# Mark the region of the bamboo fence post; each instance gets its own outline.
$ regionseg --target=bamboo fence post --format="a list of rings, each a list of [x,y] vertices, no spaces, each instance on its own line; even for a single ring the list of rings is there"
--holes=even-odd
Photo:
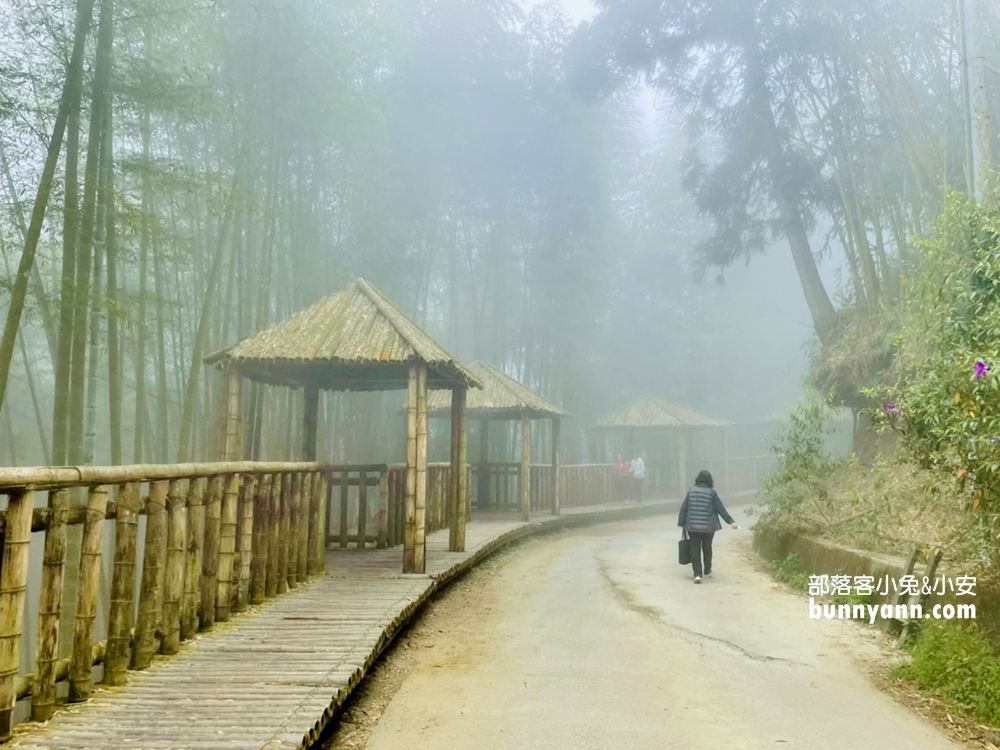
[[[268,522],[272,475],[264,474],[258,483],[254,497],[253,536],[254,549],[250,567],[251,576],[248,600],[250,604],[258,604],[264,601],[266,593],[268,538]]]
[[[358,498],[358,515],[357,538],[357,549],[362,550],[366,548],[368,506],[367,501],[367,474],[364,470],[359,473]]]
[[[287,481],[286,475],[279,473],[274,475],[268,502],[268,522],[267,557],[265,591],[265,596],[270,599],[278,594],[279,564],[280,511],[282,487]]]
[[[28,575],[29,552],[34,500],[34,492],[30,490],[21,490],[9,495],[6,516],[6,527],[3,538],[2,562],[0,562],[0,740],[10,737],[13,724],[13,714],[17,693],[16,685],[20,662],[20,648]]]
[[[255,506],[257,495],[256,488],[259,480],[256,475],[250,474],[245,477],[241,493],[239,536],[237,540],[239,561],[240,561],[238,578],[236,582],[236,602],[234,610],[238,612],[246,611],[249,603],[249,594],[253,561],[254,519]]]
[[[186,517],[184,479],[172,479],[169,484],[167,503],[168,520],[167,527],[167,543],[162,615],[160,653],[168,655],[176,654],[179,649],[180,637],[181,603],[183,596],[185,553],[184,549]]]
[[[397,479],[397,473],[392,470],[387,468],[385,473],[387,488],[387,499],[386,536],[386,547],[396,546],[397,491],[398,482]]]
[[[199,630],[206,630],[212,627],[216,621],[221,523],[221,507],[225,481],[223,476],[213,476],[209,481],[208,499],[205,505],[205,530],[202,562],[201,599],[199,614]]]
[[[285,574],[288,588],[293,589],[297,587],[298,583],[297,573],[298,567],[297,555],[298,551],[298,526],[300,522],[300,508],[302,488],[302,476],[300,472],[295,472],[292,477],[292,483],[289,498],[289,506],[287,516],[287,528],[285,536],[287,549],[287,561]]]
[[[317,574],[322,574],[325,569],[325,558],[327,546],[329,542],[330,511],[332,503],[332,492],[333,488],[328,473],[322,472],[321,478],[318,514],[317,519],[316,558]]]
[[[312,476],[307,537],[308,561],[306,574],[311,577],[320,573],[322,569],[322,548],[319,543],[323,536],[321,528],[322,518],[322,500],[325,488],[325,476],[320,472],[315,472]]]
[[[403,573],[419,572],[416,563],[416,522],[417,454],[417,400],[419,364],[410,365],[406,410],[406,421],[407,427],[406,450],[405,520]]]
[[[480,455],[477,506],[482,510],[488,509],[490,500],[490,474],[488,465],[489,445],[489,421],[486,419],[480,419]]]
[[[134,613],[135,576],[137,552],[138,518],[141,509],[140,482],[133,481],[125,484],[117,498],[117,512],[115,522],[115,545],[108,630],[104,667],[104,683],[112,686],[125,684],[132,643],[131,631]]]
[[[187,501],[187,538],[185,558],[184,589],[180,631],[181,640],[189,640],[199,631],[199,606],[201,599],[201,578],[203,567],[203,549],[205,533],[205,511],[204,498],[207,481],[203,477],[190,480]]]
[[[279,507],[279,520],[277,593],[282,594],[288,591],[289,534],[290,516],[290,508],[292,493],[292,486],[294,482],[294,476],[286,474],[282,483]]]
[[[527,522],[531,521],[530,490],[531,425],[531,419],[525,414],[521,419],[521,457],[519,483],[520,507],[523,521]]]
[[[91,690],[91,674],[93,666],[93,633],[97,610],[101,569],[103,534],[107,504],[107,487],[102,485],[88,488],[88,501],[83,530],[79,581],[78,600],[74,630],[73,650],[69,673],[69,702],[82,702],[89,698]]]
[[[552,469],[553,473],[552,488],[552,503],[551,510],[553,515],[560,515],[561,466],[561,429],[562,423],[559,417],[552,418]]]
[[[61,489],[49,493],[50,520],[45,536],[42,580],[39,604],[35,678],[32,685],[31,716],[33,721],[46,721],[54,714],[56,691],[56,668],[59,657],[58,648],[59,623],[63,589],[63,571],[66,553],[66,518],[69,505],[69,490]]]
[[[309,578],[309,567],[310,551],[309,540],[310,522],[312,515],[312,499],[314,478],[312,472],[305,472],[302,476],[302,485],[299,503],[299,517],[296,535],[298,542],[298,550],[296,555],[297,569],[296,576],[299,583],[304,583]]]
[[[226,622],[229,618],[231,607],[233,560],[235,554],[238,498],[241,484],[241,475],[235,473],[227,476],[225,482],[225,490],[222,497],[219,543],[218,579],[215,618],[217,622]]]
[[[379,479],[379,507],[376,522],[376,546],[379,550],[387,547],[389,511],[388,484],[388,469],[384,468],[380,470]]]
[[[131,664],[131,669],[144,669],[151,664],[155,651],[156,629],[159,617],[160,573],[165,554],[167,481],[155,481],[150,483],[147,504],[145,544],[138,610]]]
[[[348,520],[349,478],[347,470],[341,472],[340,495],[340,504],[339,511],[340,515],[339,544],[342,549],[346,549],[348,545],[348,532],[349,524]]]
[[[426,526],[427,480],[428,426],[427,401],[427,365],[421,362],[417,367],[416,424],[415,523],[414,556],[414,572],[424,573],[426,564]]]

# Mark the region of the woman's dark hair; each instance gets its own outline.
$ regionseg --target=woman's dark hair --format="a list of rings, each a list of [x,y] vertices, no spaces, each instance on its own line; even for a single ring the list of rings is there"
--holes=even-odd
[[[705,470],[701,470],[698,474],[695,481],[695,485],[704,486],[711,488],[713,487],[713,478],[709,471]]]

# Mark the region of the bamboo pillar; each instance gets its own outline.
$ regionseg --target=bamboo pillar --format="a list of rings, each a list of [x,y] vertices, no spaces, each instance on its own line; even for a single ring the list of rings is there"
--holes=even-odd
[[[249,595],[249,603],[258,604],[264,602],[266,587],[266,572],[268,547],[269,505],[272,479],[272,475],[265,474],[258,483],[254,497],[253,538],[254,553],[251,562],[251,577]]]
[[[219,543],[217,596],[215,610],[215,621],[220,622],[228,621],[231,607],[233,563],[236,543],[237,510],[241,479],[240,474],[231,474],[225,478],[225,489],[222,498]]]
[[[464,552],[465,542],[466,504],[468,488],[466,467],[467,463],[467,427],[466,422],[467,388],[457,387],[452,390],[451,476],[449,498],[451,513],[449,532],[449,551]]]
[[[424,573],[426,562],[426,530],[428,430],[427,397],[427,368],[425,363],[417,366],[416,455],[415,522],[414,572]]]
[[[241,452],[240,444],[241,426],[241,402],[242,378],[231,364],[227,363],[224,369],[225,376],[228,382],[226,389],[227,402],[226,419],[226,428],[224,448],[224,461],[237,461]]]
[[[183,578],[185,562],[184,548],[186,515],[184,486],[185,479],[172,479],[169,484],[167,503],[168,516],[167,533],[167,545],[162,618],[162,636],[160,652],[169,655],[174,654],[179,650],[180,636],[181,603],[183,596]]]
[[[89,698],[91,690],[91,674],[93,666],[93,634],[98,602],[104,525],[107,503],[107,486],[89,487],[87,508],[84,523],[79,574],[78,600],[74,630],[73,649],[69,672],[69,702],[82,702]]]
[[[189,640],[199,631],[199,605],[201,598],[200,582],[203,565],[203,548],[205,532],[205,517],[204,496],[207,482],[205,478],[198,478],[190,481],[187,502],[187,540],[185,554],[184,591],[182,606],[180,636],[182,640]]]
[[[561,418],[555,416],[552,420],[552,469],[553,473],[552,486],[552,504],[551,509],[553,515],[559,515],[561,499],[560,497],[561,485]]]
[[[251,576],[253,562],[254,522],[257,499],[257,486],[259,481],[256,475],[248,475],[245,480],[241,491],[242,499],[240,506],[241,517],[239,527],[239,535],[237,539],[237,550],[240,563],[238,579],[233,583],[236,587],[236,597],[235,612],[242,612],[248,608]]]
[[[10,495],[6,515],[6,525],[3,541],[2,563],[0,567],[0,740],[10,737],[13,724],[13,713],[16,700],[16,684],[20,661],[20,646],[23,624],[28,574],[29,550],[34,500],[34,491],[24,490]]]
[[[411,365],[409,373],[406,412],[406,424],[407,428],[406,447],[405,513],[403,573],[418,572],[415,561],[416,533],[416,498],[417,476],[417,398],[419,365]]]
[[[477,507],[484,510],[489,507],[490,491],[490,476],[488,466],[489,428],[489,421],[486,419],[480,419],[480,450]]]
[[[321,501],[321,494],[324,477],[321,473],[317,472],[312,475],[309,498],[307,532],[307,562],[306,573],[309,578],[320,572],[322,565],[322,558],[318,544],[320,535]]]
[[[128,482],[117,497],[117,511],[115,523],[115,549],[107,643],[104,667],[104,683],[111,686],[124,684],[129,663],[132,639],[131,635],[134,607],[134,590],[137,549],[138,516],[141,508],[140,487],[139,482]]]
[[[167,517],[166,513],[167,481],[150,482],[149,496],[147,500],[147,518],[140,595],[131,663],[131,669],[144,669],[150,665],[156,650],[156,628],[159,617],[160,589],[160,570],[164,560]]]
[[[385,468],[380,471],[379,480],[379,504],[378,513],[376,519],[376,546],[379,550],[387,547],[388,526],[389,514],[388,481],[388,469]]]
[[[525,414],[521,419],[521,458],[519,484],[520,506],[523,521],[527,522],[531,520],[530,509],[530,469],[531,447],[531,419]]]
[[[303,446],[302,453],[304,461],[315,461],[317,454],[317,436],[319,391],[317,387],[310,386],[305,388],[303,424]]]
[[[211,628],[215,622],[218,591],[218,580],[221,522],[221,508],[225,477],[215,476],[210,479],[209,484],[208,499],[205,505],[205,530],[202,563],[201,594],[201,603],[199,611],[199,629],[204,630]]]
[[[42,581],[39,607],[35,678],[32,687],[31,714],[33,721],[46,721],[54,714],[56,691],[56,670],[58,659],[58,637],[63,587],[63,571],[66,553],[66,518],[69,505],[69,490],[62,489],[49,493],[50,522],[45,535]]]

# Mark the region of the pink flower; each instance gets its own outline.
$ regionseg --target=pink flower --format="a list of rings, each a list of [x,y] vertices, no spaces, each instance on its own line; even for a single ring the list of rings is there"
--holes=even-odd
[[[986,376],[986,374],[992,369],[981,360],[976,362],[974,367],[975,371],[975,379],[978,380]]]

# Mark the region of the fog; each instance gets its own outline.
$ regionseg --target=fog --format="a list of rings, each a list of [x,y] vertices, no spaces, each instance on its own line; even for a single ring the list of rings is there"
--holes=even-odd
[[[357,0],[197,4],[183,0],[57,0],[51,3],[0,0],[0,310],[7,327],[0,351],[0,461],[8,465],[163,461],[216,457],[219,376],[202,360],[364,277],[461,361],[486,360],[573,413],[565,434],[570,459],[588,461],[592,425],[640,396],[656,396],[733,423],[759,423],[780,418],[812,382],[855,411],[863,405],[864,367],[839,348],[839,333],[896,298],[906,249],[931,226],[946,189],[967,190],[973,139],[962,119],[960,48],[949,9],[921,0],[911,8],[857,0],[820,12],[807,3],[663,3],[572,0]],[[399,459],[399,395],[325,394],[321,405],[324,460]],[[242,454],[256,458],[294,458],[302,393],[254,386],[242,407],[247,420],[262,427],[246,437]],[[976,43],[992,56],[996,17],[985,6]],[[992,83],[996,74],[989,65],[969,71]]]

